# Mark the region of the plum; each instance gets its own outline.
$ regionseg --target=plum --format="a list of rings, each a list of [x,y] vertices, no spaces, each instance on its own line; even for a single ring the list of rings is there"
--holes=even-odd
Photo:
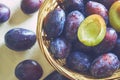
[[[31,14],[37,11],[38,11],[38,10],[43,2],[45,0],[22,0],[21,3],[21,10],[26,14]]]
[[[77,39],[73,44],[73,45],[75,49],[76,50],[77,50],[87,53],[92,53],[93,49],[93,47],[89,46],[87,46],[82,43]]]
[[[120,55],[120,37],[116,40],[115,47],[114,46],[113,50],[115,53],[119,53]]]
[[[86,4],[89,0],[83,0],[84,4],[85,6]],[[92,1],[93,0],[91,0],[91,1]]]
[[[117,0],[92,0],[98,2],[102,4],[109,10],[111,6],[114,2],[119,1]]]
[[[84,74],[88,72],[91,62],[90,63],[90,58],[86,55],[83,53],[79,51],[73,51],[75,52],[71,52],[66,59],[66,64],[68,67],[69,68],[73,70]]]
[[[10,17],[10,8],[9,8],[5,5],[1,3],[0,4],[0,23],[6,22]]]
[[[77,31],[80,24],[84,19],[84,17],[82,13],[76,10],[74,11],[72,11],[72,12],[68,14],[66,21],[65,27],[65,31],[64,35],[66,36],[67,40],[69,40],[71,42],[75,41],[76,39],[77,41]]]
[[[44,80],[71,80],[67,78],[56,71],[53,71],[53,72],[48,75],[48,76],[43,79]]]
[[[62,38],[57,38],[53,40],[50,42],[50,44],[49,49],[51,53],[52,54],[53,54],[56,59],[62,59],[67,57],[71,49],[71,44],[64,39]]]
[[[24,51],[31,48],[35,43],[36,41],[36,34],[32,31],[27,29],[21,28],[14,28],[10,30],[5,34],[5,43],[7,47],[13,50],[18,51]]]
[[[88,1],[85,7],[85,9],[87,16],[88,16],[92,14],[97,14],[103,17],[106,23],[108,23],[108,11],[105,7],[105,6],[100,3],[92,1]]]
[[[117,70],[118,70],[118,69],[120,65],[120,60],[119,62],[118,58],[115,54],[111,53],[108,53],[104,54],[95,59],[91,65],[90,71],[92,75],[93,76],[97,78],[103,78],[112,76],[113,73]]]
[[[21,62],[16,66],[15,71],[15,76],[20,80],[37,80],[41,78],[43,74],[43,70],[39,63],[37,61],[33,60],[28,59],[30,60],[25,60]]]
[[[65,9],[66,13],[70,13],[72,11],[77,10],[83,13],[84,15],[84,5],[83,0],[64,0],[63,3],[63,5]]]
[[[95,52],[95,53],[99,54],[103,54],[103,53],[111,51],[114,47],[116,43],[117,38],[117,34],[115,30],[112,28],[107,28],[107,31],[105,36],[102,42],[93,48],[93,49]]]
[[[48,13],[49,14],[45,17],[43,25],[44,27],[44,31],[47,35],[48,40],[49,39],[53,39],[56,38],[61,35],[62,31],[63,32],[65,20],[66,16],[65,18],[65,13],[63,9],[60,8],[56,8],[56,9]]]

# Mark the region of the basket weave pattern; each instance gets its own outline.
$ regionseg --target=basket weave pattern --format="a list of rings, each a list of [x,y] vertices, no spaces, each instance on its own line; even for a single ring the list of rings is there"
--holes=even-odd
[[[57,7],[57,0],[45,0],[40,9],[38,15],[37,29],[36,32],[39,45],[42,52],[42,54],[43,52],[45,56],[48,61],[51,65],[52,66],[58,71],[65,76],[71,79],[72,80],[119,80],[120,76],[120,71],[118,71],[112,76],[108,78],[100,79],[94,79],[93,77],[79,74],[79,73],[72,71],[63,66],[65,64],[65,60],[55,60],[52,56],[48,51],[49,40],[48,42],[45,38],[45,36],[46,36],[43,31],[42,24],[43,26],[43,21],[46,15],[52,10],[56,7]]]

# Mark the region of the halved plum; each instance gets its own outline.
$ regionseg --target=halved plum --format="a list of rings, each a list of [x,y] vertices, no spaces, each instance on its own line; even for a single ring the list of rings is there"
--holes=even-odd
[[[78,34],[77,32],[78,38],[84,45],[89,46],[94,46],[98,44],[104,39],[106,31],[106,25],[104,20],[101,16],[97,14],[95,14],[88,16],[80,25],[80,27],[78,29]]]
[[[115,1],[117,2],[113,3],[109,11],[109,19],[110,23],[115,30],[119,32],[120,32],[120,1]]]

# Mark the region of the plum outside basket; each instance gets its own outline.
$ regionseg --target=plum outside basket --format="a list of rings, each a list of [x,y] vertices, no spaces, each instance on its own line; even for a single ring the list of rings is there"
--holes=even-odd
[[[49,41],[45,39],[45,35],[46,36],[44,32],[42,26],[43,28],[42,24],[43,26],[43,21],[45,17],[50,11],[55,9],[58,5],[58,0],[45,0],[40,9],[38,15],[37,27],[36,32],[39,45],[40,48],[45,57],[52,67],[54,68],[59,72],[70,79],[71,80],[119,80],[120,78],[120,72],[119,70],[114,73],[113,76],[107,78],[97,79],[96,79],[92,77],[87,75],[83,75],[79,73],[73,71],[64,66],[65,62],[65,60],[63,59],[59,59],[57,60],[53,58],[53,57],[48,50]]]

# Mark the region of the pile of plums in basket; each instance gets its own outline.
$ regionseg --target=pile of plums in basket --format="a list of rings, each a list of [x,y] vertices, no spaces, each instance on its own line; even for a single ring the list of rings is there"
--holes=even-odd
[[[50,42],[49,48],[48,49],[52,56],[53,54],[54,59],[66,59],[65,66],[68,68],[72,70],[81,74],[85,74],[89,73],[92,76],[96,78],[104,78],[112,76],[119,68],[120,66],[120,60],[119,62],[120,56],[120,22],[119,24],[120,18],[120,1],[118,0],[64,0],[63,2],[59,1],[58,2],[58,7],[48,13],[44,20],[43,25],[44,32],[46,33],[47,37],[46,37]]]

